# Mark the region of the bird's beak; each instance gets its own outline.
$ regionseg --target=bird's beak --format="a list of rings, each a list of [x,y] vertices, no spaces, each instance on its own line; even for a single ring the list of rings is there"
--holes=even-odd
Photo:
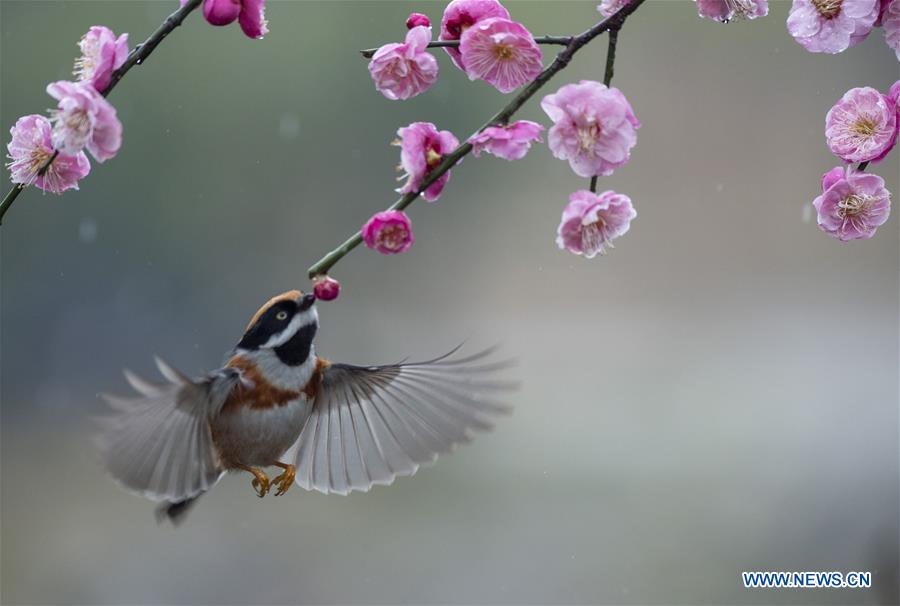
[[[304,294],[301,300],[299,308],[301,312],[307,310],[315,303],[316,298],[314,294]]]

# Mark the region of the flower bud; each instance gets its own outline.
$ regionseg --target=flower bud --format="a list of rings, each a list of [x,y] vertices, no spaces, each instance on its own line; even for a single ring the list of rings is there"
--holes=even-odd
[[[340,283],[336,280],[326,275],[320,275],[313,279],[313,289],[315,297],[319,300],[328,301],[334,300],[339,296],[340,290]]]
[[[430,22],[429,18],[425,15],[421,13],[414,13],[416,12],[410,14],[406,22],[406,27],[409,29],[420,26],[430,27]]]

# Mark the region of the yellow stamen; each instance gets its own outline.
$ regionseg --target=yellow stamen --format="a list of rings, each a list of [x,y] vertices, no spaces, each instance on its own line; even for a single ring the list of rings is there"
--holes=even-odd
[[[811,0],[813,5],[819,14],[824,18],[829,20],[835,17],[840,13],[842,0]]]
[[[442,155],[433,149],[428,149],[426,153],[426,163],[429,168],[433,168],[440,164],[442,160]]]
[[[877,130],[877,123],[873,119],[866,117],[861,117],[850,126],[849,130],[854,133],[863,137],[868,138],[876,134]]]
[[[495,55],[498,60],[504,61],[513,59],[515,56],[515,52],[512,46],[504,44],[497,44],[494,49]]]

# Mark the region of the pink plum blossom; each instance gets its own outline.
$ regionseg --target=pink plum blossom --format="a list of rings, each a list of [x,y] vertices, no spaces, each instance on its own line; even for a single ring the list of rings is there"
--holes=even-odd
[[[367,247],[373,249],[382,254],[396,254],[406,252],[414,242],[411,222],[404,212],[396,210],[389,210],[374,214],[362,227],[362,236]]]
[[[616,88],[609,88],[599,82],[584,80],[579,83],[563,85],[556,93],[544,97],[540,105],[554,123],[548,134],[549,146],[555,157],[568,161],[575,174],[584,177],[610,174],[629,160],[631,151],[637,140],[636,130],[641,126],[625,96]]]
[[[885,187],[885,181],[879,176],[871,173],[859,172],[850,167],[844,169],[837,167],[823,175],[823,193],[812,201],[818,216],[818,226],[824,232],[842,241],[871,238],[879,226],[886,222],[890,213],[890,194]]]
[[[540,74],[543,68],[543,57],[540,48],[529,31],[522,24],[502,18],[489,18],[480,21],[467,29],[462,36],[459,48],[466,73],[470,80],[483,79],[503,93],[507,93],[532,80]]]
[[[631,3],[632,0],[602,0],[600,4],[596,8],[603,18],[608,18],[610,17],[626,6]]]
[[[557,243],[559,247],[577,255],[583,255],[589,259],[599,254],[605,254],[607,248],[613,248],[612,241],[626,233],[629,229],[631,220],[636,217],[636,212],[629,197],[610,190],[598,194],[585,190],[580,190],[571,194],[568,203],[563,212],[558,231]]]
[[[696,0],[699,16],[724,23],[737,19],[753,19],[768,15],[768,0]]]
[[[8,156],[11,160],[7,165],[11,173],[11,182],[19,184],[34,185],[43,190],[57,194],[69,189],[78,189],[78,181],[90,173],[90,164],[86,156],[82,151],[72,155],[60,153],[42,176],[37,173],[52,156],[54,152],[52,141],[52,124],[46,117],[39,115],[29,115],[18,119],[14,127],[10,129],[11,139],[7,146]]]
[[[890,88],[887,97],[895,104],[898,114],[898,128],[900,128],[900,80],[897,80]]]
[[[459,144],[457,138],[448,131],[438,131],[433,123],[416,122],[398,130],[401,150],[401,167],[408,177],[404,186],[398,189],[398,193],[410,193],[418,191],[430,172],[442,162],[444,155],[454,150]],[[429,202],[437,200],[450,176],[449,169],[422,192],[422,197]]]
[[[431,25],[430,19],[425,14],[415,12],[410,14],[406,22],[407,29],[412,29],[419,26],[430,27]]]
[[[54,147],[62,153],[70,155],[76,154],[86,147],[100,163],[115,156],[121,144],[122,127],[114,107],[90,84],[59,81],[47,86],[47,92],[58,101],[57,109],[52,112],[54,126],[52,136]]]
[[[203,0],[203,14],[207,22],[215,26],[224,26],[238,20],[242,30],[249,38],[260,39],[268,33],[268,26],[265,16],[265,0]],[[187,0],[180,0],[182,7],[186,4]]]
[[[886,43],[895,53],[898,60],[900,60],[900,0],[892,0],[883,11],[882,16],[882,25]]]
[[[477,158],[483,151],[510,161],[520,159],[524,157],[534,141],[541,141],[541,133],[544,127],[538,123],[522,120],[507,126],[491,126],[470,138],[469,142],[473,145],[473,153]]]
[[[861,42],[870,32],[879,14],[879,0],[794,0],[787,21],[788,31],[798,43],[811,52],[838,53]]]
[[[404,43],[392,43],[380,47],[372,57],[368,68],[377,90],[390,100],[404,100],[422,93],[434,84],[438,75],[438,63],[436,58],[425,50],[431,40],[431,27],[417,26],[408,31]]]
[[[326,275],[320,275],[313,279],[313,289],[315,297],[320,300],[329,301],[336,299],[339,295],[340,291],[340,283],[336,280]]]
[[[81,39],[78,44],[82,54],[75,62],[74,74],[80,82],[89,82],[97,91],[102,93],[110,85],[112,72],[123,65],[128,55],[128,34],[124,33],[117,38],[111,30],[103,26],[92,26]]]
[[[862,87],[848,90],[838,102],[829,111],[826,117],[825,135],[828,147],[834,154],[846,162],[853,163],[880,160],[889,152],[896,142],[897,134],[897,104],[874,88]]]
[[[495,17],[509,19],[510,15],[505,7],[496,0],[454,0],[447,5],[443,14],[439,39],[444,41],[459,40],[467,29],[482,20]],[[464,62],[461,56],[460,49],[446,46],[445,50],[458,68],[465,71]]]
[[[882,26],[882,21],[886,11],[890,4],[892,0],[879,0],[880,7],[879,10],[879,14],[874,24],[875,27],[879,27]]]

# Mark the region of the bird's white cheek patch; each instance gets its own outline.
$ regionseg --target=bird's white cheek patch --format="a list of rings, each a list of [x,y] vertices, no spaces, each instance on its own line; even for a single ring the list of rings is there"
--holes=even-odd
[[[281,346],[291,339],[297,332],[303,326],[317,322],[317,310],[313,307],[294,316],[291,321],[285,329],[271,337],[267,342],[262,345],[263,348],[273,348]]]

